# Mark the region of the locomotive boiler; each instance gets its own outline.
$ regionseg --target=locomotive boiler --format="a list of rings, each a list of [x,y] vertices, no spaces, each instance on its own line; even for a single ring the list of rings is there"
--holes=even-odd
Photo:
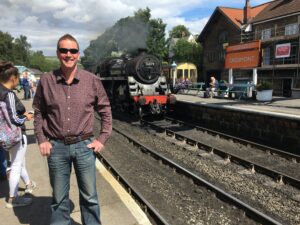
[[[117,107],[123,111],[128,111],[136,114],[141,117],[147,114],[160,115],[168,111],[175,102],[175,96],[167,94],[167,88],[166,77],[161,75],[161,64],[158,58],[152,55],[143,52],[135,57],[125,56],[107,59],[100,64],[97,69],[97,73],[100,77],[110,99],[112,106]]]

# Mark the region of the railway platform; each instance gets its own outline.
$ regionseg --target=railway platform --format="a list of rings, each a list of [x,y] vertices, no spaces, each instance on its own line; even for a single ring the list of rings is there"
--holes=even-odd
[[[259,114],[272,115],[279,116],[288,118],[299,119],[300,121],[300,99],[293,98],[277,97],[273,97],[273,100],[270,102],[261,102],[254,100],[237,100],[239,99],[234,100],[225,98],[205,98],[197,96],[191,95],[181,94],[177,94],[176,97],[178,102],[186,102],[214,108],[237,110],[248,112],[261,113]]]
[[[38,187],[34,191],[32,197],[34,202],[30,206],[13,209],[9,209],[5,208],[6,202],[6,198],[8,195],[8,183],[5,181],[0,181],[0,213],[1,217],[0,221],[0,225],[17,225],[21,224],[36,225],[44,225],[49,224],[51,197],[51,188],[49,178],[46,158],[41,156],[33,132],[33,122],[27,122],[27,126],[28,148],[26,158],[26,165],[31,179],[37,182]],[[97,159],[97,186],[99,198],[101,206],[101,220],[103,225],[147,225],[151,224],[147,217],[138,205],[103,165]],[[77,225],[81,224],[81,217],[79,205],[79,195],[74,170],[72,170],[70,191],[71,209],[72,209],[71,216],[73,225]],[[32,100],[27,101],[23,101],[27,109],[30,110],[32,106]],[[21,180],[19,188],[20,194],[24,194],[24,185]]]
[[[177,102],[174,109],[174,113],[177,118],[191,122],[207,128],[249,140],[283,150],[295,154],[300,155],[300,141],[299,137],[300,119],[300,99],[292,98],[276,97],[270,102],[260,102],[252,99],[242,100],[235,100],[224,98],[206,98],[190,95],[176,94]]]

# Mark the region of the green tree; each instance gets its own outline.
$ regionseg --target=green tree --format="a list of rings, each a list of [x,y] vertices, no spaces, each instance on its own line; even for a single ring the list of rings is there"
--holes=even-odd
[[[180,38],[189,36],[191,34],[187,27],[186,27],[183,25],[178,25],[174,27],[173,28],[169,33],[169,37],[172,38]]]
[[[13,48],[14,56],[14,63],[17,64],[29,66],[29,58],[31,45],[27,42],[27,37],[22,35],[20,37],[15,39],[14,42]]]
[[[162,19],[152,19],[149,21],[150,27],[150,31],[147,40],[147,47],[149,54],[153,54],[160,58],[161,59],[165,59],[167,55],[167,49],[165,35],[165,31],[166,25],[167,24],[163,23]]]
[[[34,52],[31,52],[31,53],[29,57],[30,65],[28,65],[32,68],[38,69],[44,71],[44,68],[46,63],[45,56],[44,56],[42,51],[38,51]]]
[[[179,39],[173,49],[174,53],[174,60],[177,62],[190,62],[195,64],[198,68],[199,69],[201,69],[202,55],[202,47],[201,45],[197,43],[189,42],[188,41],[184,39]]]
[[[13,48],[14,44],[13,42],[14,38],[8,33],[3,33],[5,32],[0,31],[0,59],[3,60],[14,61],[14,55]]]

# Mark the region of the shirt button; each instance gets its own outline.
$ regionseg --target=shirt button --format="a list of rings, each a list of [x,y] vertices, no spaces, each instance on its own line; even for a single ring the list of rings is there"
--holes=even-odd
[[[68,107],[68,110],[70,110],[70,107]]]
[[[69,96],[66,98],[70,99],[70,96]]]
[[[67,118],[68,121],[70,121],[70,118]]]
[[[67,132],[70,132],[70,130],[67,130]]]

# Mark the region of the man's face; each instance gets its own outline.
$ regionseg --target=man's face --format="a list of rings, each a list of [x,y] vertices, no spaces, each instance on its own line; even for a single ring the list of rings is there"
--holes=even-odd
[[[57,51],[57,56],[61,63],[61,67],[66,69],[70,69],[75,67],[80,56],[79,50],[77,53],[72,53],[72,50],[77,49],[78,51],[78,47],[75,41],[69,40],[61,40],[59,44],[59,48]],[[70,51],[64,52],[67,50],[71,50],[71,53]],[[61,48],[64,51],[60,51]]]

